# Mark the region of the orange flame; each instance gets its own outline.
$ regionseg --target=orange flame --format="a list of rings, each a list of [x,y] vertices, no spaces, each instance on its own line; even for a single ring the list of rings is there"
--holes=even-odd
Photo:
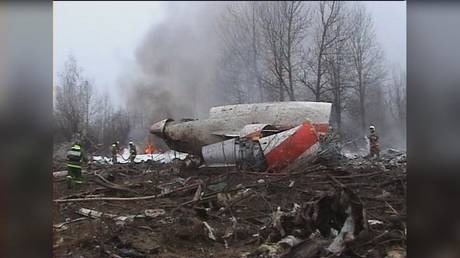
[[[156,152],[156,148],[151,144],[147,144],[144,149],[144,153],[147,154],[152,154]]]

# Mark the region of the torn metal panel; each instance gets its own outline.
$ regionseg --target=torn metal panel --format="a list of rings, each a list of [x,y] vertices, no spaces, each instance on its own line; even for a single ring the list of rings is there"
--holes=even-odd
[[[186,160],[189,154],[180,152],[172,151],[167,151],[163,153],[146,154],[142,154],[136,155],[135,160],[134,158],[134,163],[154,162],[165,163],[169,163],[176,159],[182,160]],[[92,163],[97,164],[113,164],[110,157],[96,156],[92,156]],[[121,155],[117,154],[118,160],[117,164],[124,164],[129,163],[129,151],[126,147]]]
[[[301,126],[297,126],[297,127],[291,129],[280,133],[265,137],[261,138],[259,141],[265,154],[269,153],[277,146],[293,135],[300,127]]]
[[[203,147],[202,152],[203,159],[208,166],[236,166],[242,169],[248,169],[258,171],[262,171],[266,169],[266,164],[262,149],[258,141],[253,141],[249,139],[239,138],[235,138],[209,145]]]
[[[225,131],[222,130],[218,131],[213,131],[212,134],[214,135],[228,137],[230,138],[239,137],[239,132],[233,131]]]
[[[156,217],[164,215],[166,213],[164,209],[146,209],[144,212],[146,217],[152,218],[156,218]]]
[[[163,135],[166,124],[172,121],[175,121],[172,119],[165,119],[163,120],[158,122],[154,124],[150,127],[150,133],[158,135]]]
[[[313,126],[309,123],[305,123],[292,129],[255,140],[246,138],[236,138],[205,146],[204,145],[202,153],[205,163],[209,166],[237,166],[241,168],[249,168],[256,171],[263,171],[264,169],[281,170],[300,157],[307,158],[315,153],[319,147],[317,134]],[[251,127],[259,129],[263,128],[262,125]]]
[[[280,132],[280,130],[273,126],[268,124],[248,124],[243,127],[239,133],[238,137],[244,137],[254,139],[258,139],[275,133]]]
[[[204,120],[194,120],[196,121],[178,122],[171,122],[166,124],[162,133],[154,133],[158,136],[164,139],[166,143],[170,148],[178,151],[190,153],[199,155],[201,151],[201,147],[205,145],[221,141],[226,139],[227,137],[213,134],[213,132],[222,129],[224,130],[228,128],[224,123],[218,121]]]
[[[277,102],[267,103],[247,104],[243,104],[220,106],[211,108],[209,118],[219,119],[230,118],[237,116],[245,116],[254,120],[261,120],[257,123],[265,123],[262,121],[274,121],[266,123],[274,125],[281,124],[279,125],[291,124],[294,126],[307,120],[315,124],[328,124],[330,115],[331,103],[321,102],[311,102],[291,101],[289,102]]]
[[[207,165],[208,164],[217,164],[220,166],[225,166],[230,165],[235,166],[237,162],[237,158],[239,150],[239,145],[236,138],[224,141],[209,145],[203,147],[202,152],[203,157]]]
[[[264,151],[264,154],[266,158],[269,169],[278,170],[282,169],[297,159],[301,157],[307,158],[317,151],[318,141],[318,136],[312,124],[305,122],[303,124],[287,131],[283,132],[260,139],[261,145]]]

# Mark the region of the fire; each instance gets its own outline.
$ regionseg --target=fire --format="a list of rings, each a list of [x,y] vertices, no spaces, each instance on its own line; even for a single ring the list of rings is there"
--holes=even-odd
[[[152,153],[156,152],[156,148],[151,144],[147,144],[144,149],[144,153],[147,154],[154,154]]]

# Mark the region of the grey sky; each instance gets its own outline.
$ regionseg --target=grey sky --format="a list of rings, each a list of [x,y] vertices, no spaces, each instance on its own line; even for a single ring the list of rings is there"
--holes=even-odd
[[[406,67],[406,1],[365,1],[366,6],[373,16],[375,29],[377,34],[378,40],[382,45],[382,47],[390,64],[397,64],[404,68]]]
[[[140,44],[143,37],[151,27],[164,19],[164,8],[167,3],[161,2],[72,2],[54,2],[54,29],[54,80],[58,79],[56,74],[61,71],[69,53],[75,56],[79,64],[84,70],[86,75],[93,79],[99,89],[109,89],[114,100],[119,100],[118,94],[114,94],[117,90],[117,80],[125,69],[131,69],[134,64],[134,55],[136,47]],[[406,67],[406,2],[399,2],[369,1],[365,3],[373,15],[377,36],[386,54],[387,59],[390,64],[395,64]]]
[[[67,57],[71,54],[75,56],[79,65],[83,68],[86,75],[93,79],[97,86],[103,89],[115,89],[117,80],[123,69],[130,67],[134,62],[134,51],[144,35],[153,24],[157,23],[163,18],[162,3],[137,1],[127,2],[116,2],[104,1],[84,2],[70,1],[68,2],[54,2],[53,8],[54,50],[53,60],[54,64],[54,79],[56,83],[57,75],[62,70]]]

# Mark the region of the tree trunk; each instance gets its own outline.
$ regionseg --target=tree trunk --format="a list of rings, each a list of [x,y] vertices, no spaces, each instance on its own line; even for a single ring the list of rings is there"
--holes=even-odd
[[[322,54],[322,50],[321,48],[318,56],[317,69],[317,75],[315,89],[315,99],[318,103],[320,101],[321,79],[321,72]]]
[[[341,107],[340,90],[339,92],[337,88],[336,89],[334,93],[334,105],[335,115],[335,119],[337,126],[337,127],[340,132],[341,126]],[[335,87],[340,87],[338,83],[336,83]]]
[[[336,83],[337,91],[336,89],[337,94],[336,98],[337,108],[337,127],[339,132],[341,132],[341,113],[342,109],[341,100],[342,94],[341,81],[340,64],[340,60],[339,58],[337,64]]]
[[[358,84],[360,93],[359,95],[360,109],[361,127],[363,133],[367,132],[366,131],[365,106],[364,104],[365,100],[365,94],[362,82],[362,76],[360,73],[358,81],[359,85]]]
[[[280,89],[279,97],[279,101],[284,101],[284,89],[282,81],[280,81],[279,84],[279,91]]]
[[[255,10],[254,1],[251,6],[252,8],[252,51],[253,53],[252,58],[255,80],[259,91],[259,95],[260,101],[264,101],[264,96],[263,89],[260,76],[259,71],[257,60],[257,44],[256,29],[255,14]]]

